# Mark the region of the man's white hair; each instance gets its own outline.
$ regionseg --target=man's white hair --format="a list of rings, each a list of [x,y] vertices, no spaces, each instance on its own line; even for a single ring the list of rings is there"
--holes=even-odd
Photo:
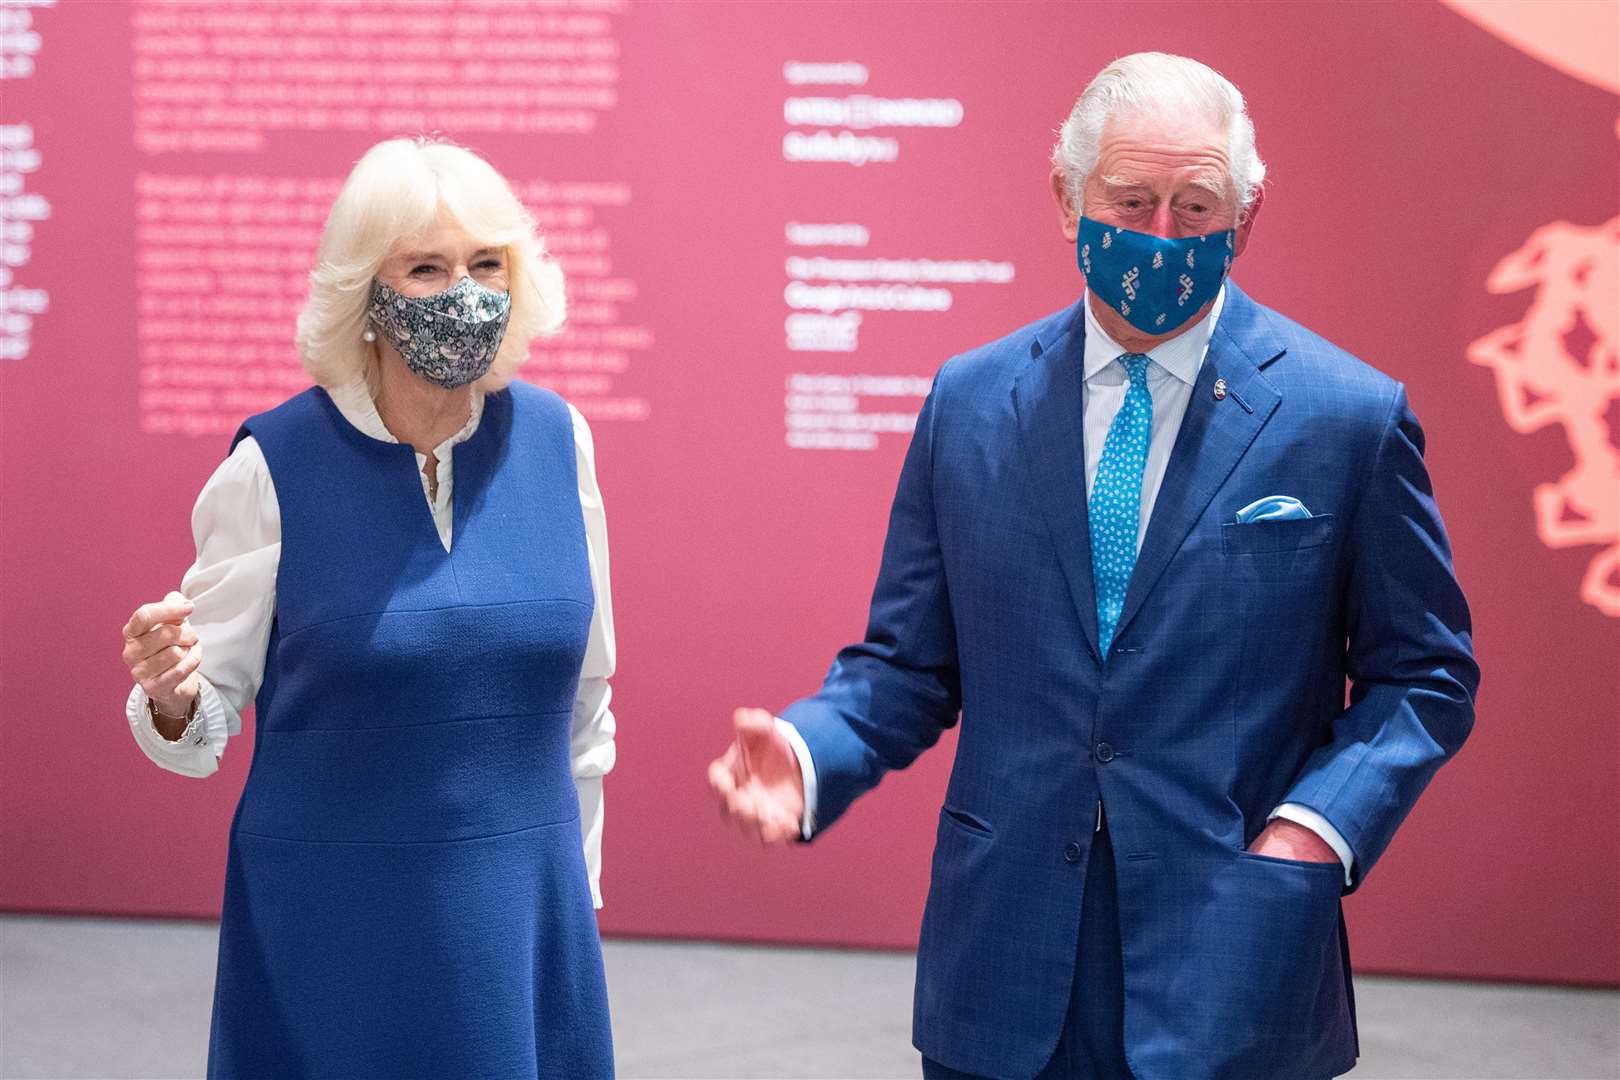
[[[362,341],[372,283],[381,264],[393,250],[430,230],[446,211],[479,242],[504,249],[512,303],[508,326],[490,371],[476,385],[487,392],[504,388],[527,358],[531,341],[559,329],[565,316],[563,273],[545,251],[534,221],[505,180],[488,162],[465,148],[431,138],[401,139],[376,144],[359,160],[336,199],[323,233],[307,301],[297,321],[296,338],[302,364],[317,384],[334,388],[361,376],[374,381],[377,346]]]
[[[1051,162],[1059,169],[1073,206],[1080,209],[1085,182],[1096,164],[1102,137],[1110,124],[1136,119],[1183,119],[1201,114],[1228,133],[1227,149],[1234,197],[1240,210],[1251,207],[1267,172],[1256,151],[1254,125],[1247,113],[1243,97],[1235,85],[1210,67],[1190,58],[1158,52],[1143,52],[1120,57],[1103,69],[1083,91],[1061,128]]]

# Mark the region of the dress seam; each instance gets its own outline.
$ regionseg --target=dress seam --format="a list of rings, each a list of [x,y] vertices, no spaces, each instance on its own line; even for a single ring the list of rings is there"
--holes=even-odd
[[[281,634],[282,642],[298,634],[333,623],[382,615],[411,614],[424,614],[465,609],[484,610],[512,606],[540,604],[570,604],[589,609],[594,605],[569,597],[557,597],[482,604],[452,604],[426,608],[385,609],[351,614],[313,622]]]
[[[407,840],[391,841],[385,840],[296,838],[272,835],[239,828],[235,830],[236,835],[298,844],[331,844],[393,847],[398,846],[419,846],[464,843],[512,836],[527,832],[558,827],[577,823],[580,817],[576,814],[572,817],[516,829],[465,837],[435,840]]]
[[[410,724],[370,726],[276,728],[263,729],[258,733],[262,736],[279,736],[318,732],[327,734],[396,731],[403,731],[456,724],[475,724],[480,722],[527,718],[543,718],[574,715],[571,709],[555,709],[550,710],[436,720]]]

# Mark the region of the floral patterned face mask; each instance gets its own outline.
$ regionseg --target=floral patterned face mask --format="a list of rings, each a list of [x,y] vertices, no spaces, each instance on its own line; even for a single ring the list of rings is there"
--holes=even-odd
[[[484,287],[465,276],[447,290],[425,297],[404,296],[379,280],[373,283],[368,313],[376,329],[396,349],[414,374],[437,385],[452,389],[470,384],[484,375],[492,365],[510,318],[511,294]]]
[[[1234,252],[1235,230],[1171,239],[1107,225],[1083,216],[1079,220],[1077,260],[1089,288],[1136,329],[1148,335],[1163,335],[1181,326],[1217,295],[1230,269]]]

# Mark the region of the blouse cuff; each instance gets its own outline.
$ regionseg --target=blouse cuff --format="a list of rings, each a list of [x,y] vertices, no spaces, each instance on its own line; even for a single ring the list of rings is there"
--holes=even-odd
[[[229,706],[207,680],[199,677],[199,696],[195,712],[178,739],[167,739],[154,728],[148,705],[148,696],[138,684],[133,687],[126,701],[126,717],[137,744],[150,759],[164,769],[188,776],[205,777],[218,770],[218,760],[228,736]]]

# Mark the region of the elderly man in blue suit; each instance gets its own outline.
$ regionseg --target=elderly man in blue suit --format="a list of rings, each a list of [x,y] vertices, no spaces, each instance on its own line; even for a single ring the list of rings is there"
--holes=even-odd
[[[739,709],[735,743],[710,769],[710,782],[735,821],[769,841],[818,835],[889,770],[905,767],[961,717],[959,742],[938,830],[918,956],[914,1033],[925,1077],[1317,1080],[1350,1070],[1358,1051],[1341,896],[1365,879],[1431,777],[1469,734],[1478,679],[1467,614],[1422,456],[1424,439],[1401,385],[1245,295],[1226,275],[1251,239],[1265,174],[1241,95],[1228,80],[1196,61],[1150,52],[1111,63],[1079,97],[1054,152],[1053,192],[1087,290],[1077,304],[944,364],[921,413],[899,482],[865,640],[840,652],[821,690],[781,714]]]

